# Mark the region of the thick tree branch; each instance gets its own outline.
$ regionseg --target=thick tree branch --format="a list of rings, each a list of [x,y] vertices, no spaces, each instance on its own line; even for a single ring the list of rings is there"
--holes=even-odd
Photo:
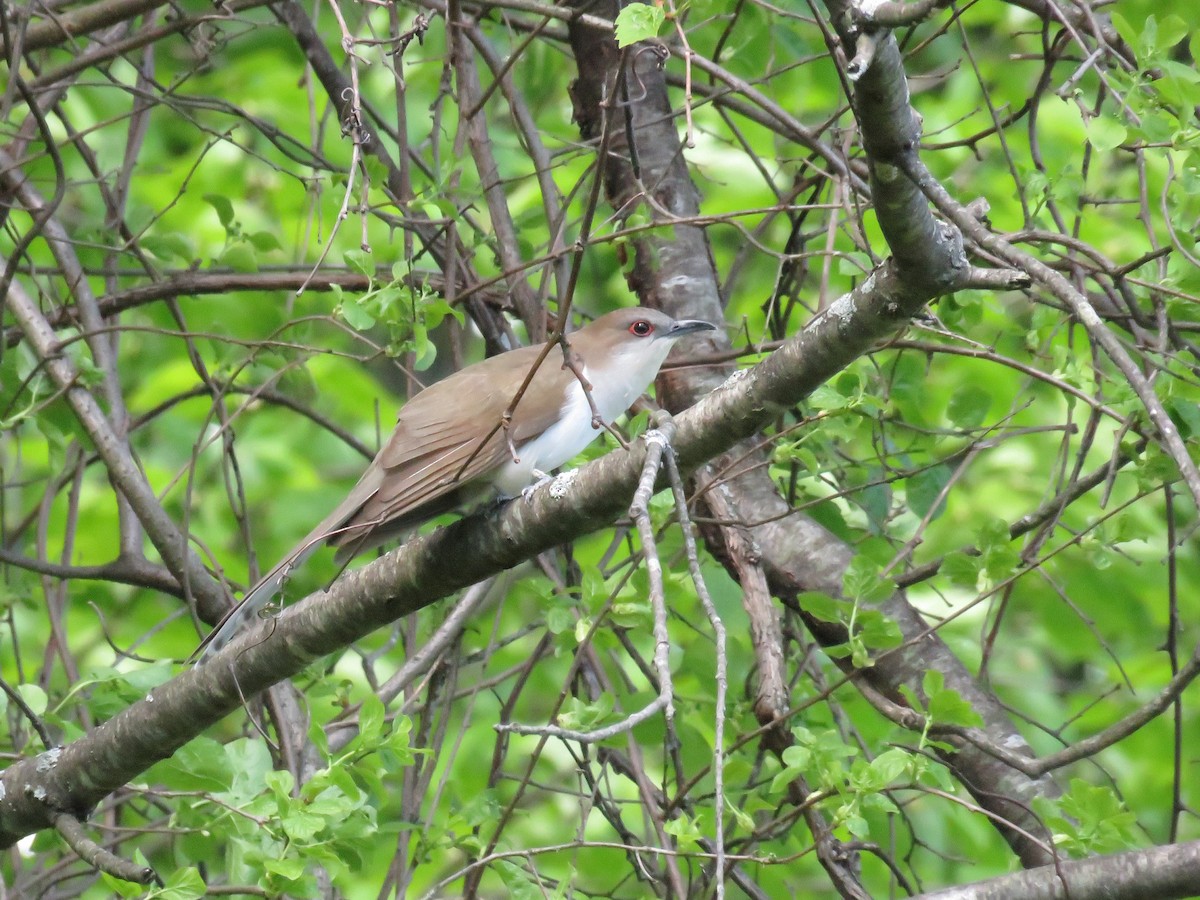
[[[166,5],[165,0],[103,0],[68,12],[58,13],[46,19],[29,23],[25,32],[22,47],[27,52],[44,49],[66,41],[74,37],[87,34],[107,26],[134,18],[158,7]],[[0,35],[0,52],[7,56],[9,52]]]
[[[1200,880],[1200,840],[1080,860],[1064,860],[1057,863],[976,883],[918,895],[914,900],[1147,900],[1179,900],[1195,896]]]
[[[240,706],[249,697],[294,674],[319,657],[360,638],[371,631],[561,543],[605,525],[622,513],[637,482],[644,449],[639,443],[629,452],[617,451],[583,468],[567,489],[541,488],[526,502],[509,503],[494,514],[472,516],[420,538],[338,580],[333,586],[249,631],[202,667],[187,671],[67,747],[12,765],[0,777],[0,848],[48,824],[57,811],[83,815],[102,798]],[[682,471],[690,471],[769,422],[775,408],[793,405],[884,336],[902,327],[912,313],[887,287],[892,281],[882,273],[855,292],[839,299],[763,363],[721,387],[677,418],[676,452]]]

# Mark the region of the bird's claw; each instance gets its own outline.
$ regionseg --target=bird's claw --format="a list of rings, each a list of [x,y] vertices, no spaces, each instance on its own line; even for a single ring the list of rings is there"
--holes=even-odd
[[[522,489],[521,494],[526,503],[532,502],[532,495],[536,490],[552,480],[553,476],[534,468],[531,473],[536,477],[536,481]]]

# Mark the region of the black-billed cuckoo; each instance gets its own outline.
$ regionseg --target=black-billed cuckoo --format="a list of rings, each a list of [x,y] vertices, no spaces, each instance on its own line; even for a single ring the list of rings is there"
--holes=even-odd
[[[429,519],[494,492],[504,498],[514,497],[538,478],[574,457],[600,434],[580,378],[552,355],[542,361],[504,429],[502,419],[543,348],[534,346],[512,350],[467,367],[415,395],[400,410],[395,430],[346,499],[244,597],[206,641],[199,659],[203,661],[228,644],[239,629],[274,597],[288,573],[325,542],[337,548],[339,562],[375,547]],[[649,308],[627,308],[605,314],[568,336],[602,421],[609,424],[624,412],[652,382],[675,341],[686,335],[715,328],[703,320],[677,320]]]

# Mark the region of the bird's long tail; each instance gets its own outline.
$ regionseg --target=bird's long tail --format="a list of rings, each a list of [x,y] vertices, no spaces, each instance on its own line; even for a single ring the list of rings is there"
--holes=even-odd
[[[431,517],[453,508],[461,502],[459,491],[452,491],[421,504],[418,510],[399,515],[385,508],[376,519],[368,521],[351,520],[364,503],[377,489],[378,470],[374,462],[348,496],[288,554],[250,590],[239,604],[232,609],[201,644],[194,657],[197,664],[202,664],[223,648],[276,597],[291,571],[300,566],[324,543],[329,542],[339,547],[334,561],[342,567],[353,557],[394,539]]]
[[[221,621],[200,645],[194,658],[197,665],[202,664],[230,643],[237,634],[260,614],[279,593],[284,582],[293,570],[303,564],[322,544],[326,535],[327,523],[322,523],[276,566],[265,575]]]

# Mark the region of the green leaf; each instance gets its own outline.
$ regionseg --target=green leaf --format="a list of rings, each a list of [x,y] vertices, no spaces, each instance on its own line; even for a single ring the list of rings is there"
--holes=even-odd
[[[356,249],[346,251],[343,255],[343,259],[346,265],[353,271],[369,277],[374,277],[375,269],[372,255],[368,252]]]
[[[903,775],[911,773],[913,757],[910,753],[899,748],[892,748],[885,751],[871,761],[870,768],[873,774],[878,780],[881,787],[888,785]]]
[[[664,830],[676,838],[678,849],[685,852],[694,850],[698,847],[703,836],[694,819],[681,815],[664,823]]]
[[[899,808],[892,801],[885,793],[872,793],[863,795],[861,799],[861,805],[864,810],[887,814],[895,814],[900,812]]]
[[[74,343],[67,349],[67,353],[72,360],[78,372],[78,378],[86,386],[93,387],[102,383],[104,379],[104,372],[95,363],[88,349],[81,343]]]
[[[856,617],[857,635],[866,648],[873,650],[886,650],[900,645],[903,641],[903,636],[898,624],[892,619],[876,609],[860,609]]]
[[[805,769],[797,767],[787,767],[775,775],[771,782],[769,790],[771,794],[782,794],[787,790],[788,786],[795,778],[805,776],[807,773]]]
[[[924,715],[925,709],[924,699],[910,686],[902,683],[899,687],[899,691],[901,695],[912,709]]]
[[[1157,18],[1152,14],[1147,16],[1143,24],[1142,31],[1137,36],[1138,57],[1139,61],[1148,62],[1155,58],[1158,45],[1158,29]]]
[[[931,696],[944,690],[944,673],[938,670],[931,669],[925,672],[922,683],[922,689],[927,697]]]
[[[367,309],[361,298],[351,298],[347,297],[340,306],[336,309],[336,313],[342,317],[353,329],[360,331],[364,331],[373,327],[376,323],[376,319]]]
[[[994,517],[988,517],[978,529],[977,543],[980,554],[976,587],[982,590],[987,586],[985,582],[994,583],[1009,577],[1016,569],[1020,560],[1019,553],[1013,545],[1008,524],[1004,520]]]
[[[285,832],[292,841],[308,842],[323,830],[326,823],[323,817],[300,810],[294,810],[284,817],[281,824]]]
[[[1190,25],[1177,15],[1171,14],[1164,17],[1159,25],[1157,37],[1155,43],[1155,48],[1160,54],[1173,48],[1191,33],[1195,27]]]
[[[385,712],[383,703],[375,693],[367,693],[360,708],[358,720],[359,728],[359,738],[363,747],[374,747],[378,742],[383,730]]]
[[[292,788],[294,787],[295,779],[291,772],[286,770],[272,770],[264,774],[262,781],[264,787],[284,804],[290,803]]]
[[[922,518],[928,514],[952,475],[950,467],[939,464],[918,472],[905,479],[905,494],[909,507],[914,514]],[[946,503],[943,497],[930,519],[935,520],[944,512]]]
[[[806,400],[806,405],[816,411],[832,412],[846,409],[850,405],[847,398],[831,385],[827,383],[823,383],[812,391]]]
[[[876,571],[892,562],[895,555],[895,548],[890,541],[882,537],[867,537],[855,544],[855,555],[874,565]]]
[[[1128,849],[1137,844],[1136,818],[1109,788],[1091,785],[1081,779],[1072,779],[1069,791],[1059,799],[1057,804],[1046,798],[1034,798],[1035,809],[1053,831],[1055,843],[1075,856],[1084,856]]]
[[[45,691],[39,686],[35,684],[25,683],[16,686],[18,693],[35,715],[41,715],[46,712],[48,705],[48,697]]]
[[[754,820],[748,812],[735,804],[730,796],[726,796],[725,801],[726,809],[736,822],[740,828],[748,834],[754,832],[755,828]]]
[[[928,670],[923,678],[923,689],[927,698],[926,710],[931,720],[938,725],[981,726],[984,720],[955,690],[944,687],[944,676],[940,671]]]
[[[812,751],[808,745],[809,741],[802,741],[786,748],[780,756],[787,767],[802,770],[811,765]]]
[[[1007,544],[1011,539],[1011,533],[1008,523],[1003,519],[993,515],[985,515],[980,517],[980,523],[976,528],[977,542],[980,550],[985,551],[999,544]]]
[[[161,762],[153,768],[153,780],[161,780],[174,789],[219,791],[229,789],[232,779],[232,771],[223,746],[210,738],[200,736],[190,741],[168,759]]]
[[[1128,131],[1125,125],[1113,118],[1103,115],[1092,118],[1088,123],[1086,128],[1088,139],[1095,150],[1103,153],[1110,152],[1126,141],[1128,135]]]
[[[246,239],[253,245],[255,249],[261,252],[267,252],[275,250],[281,250],[282,246],[274,233],[267,231],[261,231],[246,235]]]
[[[844,619],[844,614],[848,609],[849,605],[844,601],[838,600],[825,593],[819,592],[804,592],[797,597],[798,604],[805,612],[822,621],[833,623],[841,623]]]
[[[383,745],[390,755],[401,764],[406,765],[410,764],[415,760],[417,753],[427,753],[422,749],[413,749],[412,744],[412,721],[408,716],[398,716],[392,718],[390,732]]]
[[[578,698],[573,698],[565,704],[558,722],[565,728],[584,730],[592,729],[602,724],[609,716],[613,709],[613,697],[609,694],[601,694],[594,702],[588,703]]]
[[[871,526],[873,532],[881,532],[885,526],[891,506],[891,486],[883,483],[872,483],[856,490],[853,496],[856,503],[865,513]],[[878,482],[882,476],[882,471],[873,467],[866,471],[867,478],[871,482]]]
[[[860,554],[856,554],[843,575],[843,591],[847,598],[860,603],[876,603],[887,599],[895,590],[895,582],[881,574],[882,566]]]
[[[172,664],[164,662],[133,668],[120,674],[126,684],[140,695],[147,693],[152,689],[169,681],[176,673]]]
[[[546,896],[545,891],[535,887],[528,872],[516,865],[506,860],[502,860],[496,868],[502,879],[505,889],[504,894],[512,900],[545,900]]]
[[[613,623],[624,628],[651,627],[652,615],[650,604],[644,601],[616,602],[611,608],[610,617]]]
[[[246,801],[259,795],[262,791],[265,781],[272,769],[272,762],[266,747],[261,743],[244,737],[225,745],[224,750],[232,780],[229,795],[235,801]]]
[[[169,874],[162,889],[150,893],[147,897],[159,900],[193,900],[203,897],[207,894],[207,888],[198,870],[193,867],[175,869]]]
[[[978,557],[959,551],[948,553],[946,559],[942,560],[942,575],[946,576],[950,581],[963,587],[973,588],[979,580],[979,570],[983,568],[983,564]]]
[[[966,726],[981,726],[983,722],[982,717],[954,690],[945,690],[930,698],[928,709],[931,718],[936,724]]]
[[[1180,397],[1173,397],[1164,403],[1172,419],[1180,430],[1182,436],[1186,439],[1200,435],[1200,407],[1196,403]]]
[[[177,260],[184,264],[190,264],[196,256],[195,248],[184,235],[177,233],[168,233],[160,235],[147,235],[141,238],[139,244],[141,248],[164,261]]]
[[[556,635],[565,633],[572,628],[573,616],[569,608],[561,605],[552,605],[546,613],[546,627],[551,633]]]
[[[253,248],[245,242],[238,241],[229,245],[221,254],[218,260],[218,264],[231,269],[236,272],[245,273],[250,273],[258,271],[258,261]]]
[[[228,231],[234,220],[234,212],[233,207],[229,199],[221,195],[211,193],[203,195],[203,199],[214,208],[223,227]]]
[[[954,425],[963,430],[972,430],[978,427],[986,418],[992,402],[992,395],[980,386],[968,384],[962,387],[952,396],[947,409],[947,416]]]
[[[144,890],[143,886],[132,882],[128,882],[106,873],[101,873],[101,878],[106,887],[117,896],[127,898],[144,897]]]
[[[303,875],[307,865],[306,860],[296,857],[287,857],[272,859],[268,858],[263,861],[264,868],[267,872],[275,874],[289,880],[297,880]]]
[[[844,819],[844,824],[848,831],[857,838],[862,839],[867,839],[870,835],[869,824],[865,818],[859,815],[849,815]]]
[[[418,371],[426,371],[437,359],[437,346],[428,336],[427,326],[422,322],[418,321],[413,323],[412,331],[413,335],[412,340],[416,356],[414,367]]]
[[[623,48],[639,41],[656,37],[665,17],[664,8],[641,3],[631,3],[619,12],[615,20],[615,35],[618,47]]]

